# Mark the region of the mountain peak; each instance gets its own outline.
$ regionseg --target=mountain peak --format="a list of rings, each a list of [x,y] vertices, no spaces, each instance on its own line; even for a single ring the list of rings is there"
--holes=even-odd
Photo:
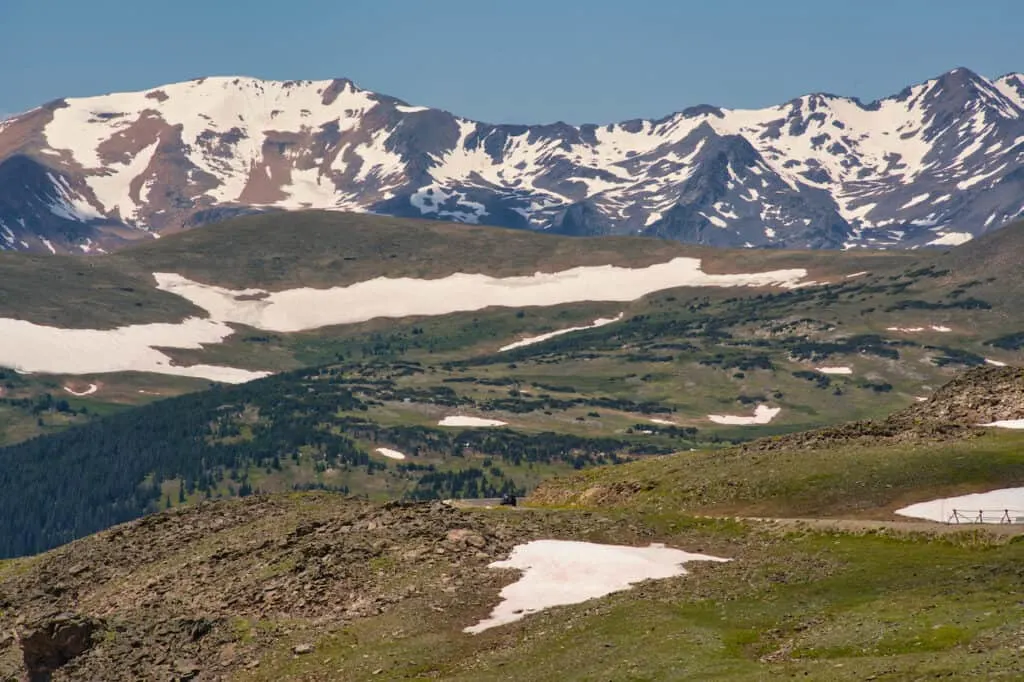
[[[934,79],[936,84],[941,87],[948,90],[955,90],[970,87],[976,87],[980,85],[987,85],[985,79],[966,67],[961,66],[950,70]]]

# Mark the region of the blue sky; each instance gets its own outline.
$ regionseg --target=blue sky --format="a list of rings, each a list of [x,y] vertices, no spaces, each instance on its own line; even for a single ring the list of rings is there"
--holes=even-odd
[[[988,76],[1024,70],[1024,3],[1020,0],[705,0],[288,0],[280,3],[267,0],[0,0],[0,112],[18,112],[55,98],[136,89],[207,75],[247,75],[278,79],[318,79],[346,76],[368,89],[491,122],[604,122],[636,117],[658,117],[701,102],[736,108],[765,106],[816,90],[874,99],[961,65]]]

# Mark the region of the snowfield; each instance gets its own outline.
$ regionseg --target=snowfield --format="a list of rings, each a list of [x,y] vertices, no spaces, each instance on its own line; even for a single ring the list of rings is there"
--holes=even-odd
[[[203,345],[220,343],[235,332],[228,323],[242,324],[268,331],[294,332],[381,318],[439,315],[491,307],[547,306],[588,301],[630,301],[654,292],[679,287],[798,286],[808,273],[803,268],[745,274],[715,275],[702,272],[700,258],[679,258],[640,269],[607,265],[579,267],[557,272],[502,278],[460,273],[436,279],[391,278],[381,277],[347,286],[323,289],[301,288],[272,293],[259,289],[234,290],[194,282],[174,273],[154,273],[158,288],[185,298],[208,312],[209,319],[189,318],[182,322],[133,325],[111,330],[65,329],[0,317],[0,364],[25,372],[80,374],[137,371],[195,377],[238,384],[270,373],[207,365],[179,366],[157,348],[200,349]],[[598,319],[590,326],[600,326],[621,319],[621,315],[611,320]],[[523,346],[543,339],[537,337],[516,342]]]
[[[824,374],[837,375],[852,375],[852,368],[843,366],[841,367],[824,367],[816,368],[816,371]]]
[[[984,523],[1005,523],[1007,518],[1012,522],[1024,523],[1024,487],[1017,487],[933,500],[915,504],[896,510],[896,514],[909,517],[944,522],[954,520],[954,510],[961,523],[966,519],[977,519]]]
[[[382,448],[376,448],[376,452],[388,458],[398,460],[402,460],[406,459],[406,455],[403,453],[392,449],[386,448],[380,447]]]
[[[438,422],[438,426],[461,427],[490,427],[505,426],[507,422],[491,419],[468,416],[448,416]]]
[[[1024,429],[1024,419],[1015,419],[1013,420],[1001,420],[983,424],[978,426],[993,427],[1011,429]]]
[[[708,415],[708,419],[716,424],[729,425],[762,425],[770,423],[781,411],[781,407],[771,408],[765,405],[758,405],[755,410],[753,416],[713,415]]]
[[[502,600],[487,618],[472,626],[465,628],[464,632],[477,634],[488,629],[517,621],[529,614],[556,606],[580,603],[626,589],[644,580],[668,578],[686,574],[682,564],[691,561],[725,562],[730,560],[709,555],[690,553],[656,544],[645,547],[605,545],[575,541],[551,540],[537,540],[514,547],[508,559],[490,564],[490,568],[509,568],[523,571],[522,577],[516,582],[503,588],[500,594]]]
[[[172,364],[171,358],[156,348],[200,349],[205,344],[219,343],[233,332],[232,328],[220,322],[190,318],[181,323],[132,325],[111,330],[67,329],[39,325],[21,320],[0,318],[0,337],[5,341],[0,347],[0,366],[9,366],[23,373],[90,374],[129,371],[138,371],[201,378],[230,383],[241,383],[268,375],[270,372],[257,372],[227,367],[208,365],[181,366]]]
[[[628,302],[662,290],[683,287],[797,286],[807,275],[806,269],[793,269],[744,274],[713,275],[702,272],[699,258],[678,257],[664,263],[638,268],[611,266],[583,266],[557,272],[499,278],[478,274],[458,273],[435,279],[391,278],[381,277],[347,286],[322,289],[300,288],[271,293],[260,289],[233,290],[191,281],[175,273],[154,273],[159,288],[182,297],[207,311],[214,321],[238,323],[269,331],[294,332],[334,325],[357,323],[377,318],[399,318],[409,316],[428,316],[480,310],[491,306],[506,307],[546,306],[589,301]]]
[[[568,333],[590,329],[598,328],[621,320],[625,314],[620,313],[614,318],[599,318],[595,320],[590,325],[567,328],[550,332],[533,337],[528,337],[516,342],[501,347],[498,351],[502,352],[539,343]]]

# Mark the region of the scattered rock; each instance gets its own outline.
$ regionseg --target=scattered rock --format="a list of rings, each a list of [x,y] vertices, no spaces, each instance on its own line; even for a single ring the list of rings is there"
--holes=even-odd
[[[93,647],[93,636],[103,625],[95,619],[70,613],[63,613],[49,618],[44,618],[23,626],[18,635],[22,650],[24,663],[30,682],[48,681],[54,672]]]
[[[310,654],[314,652],[314,647],[312,644],[304,643],[302,644],[298,644],[292,647],[293,654],[300,655]]]
[[[480,549],[486,546],[487,542],[483,536],[469,529],[463,528],[450,530],[446,535],[447,542],[457,545],[462,545]]]

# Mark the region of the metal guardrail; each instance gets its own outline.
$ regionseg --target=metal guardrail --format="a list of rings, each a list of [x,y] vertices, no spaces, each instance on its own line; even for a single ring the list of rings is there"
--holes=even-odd
[[[961,509],[954,509],[945,523],[952,524],[1024,524],[1024,510],[1006,509],[971,510]]]

